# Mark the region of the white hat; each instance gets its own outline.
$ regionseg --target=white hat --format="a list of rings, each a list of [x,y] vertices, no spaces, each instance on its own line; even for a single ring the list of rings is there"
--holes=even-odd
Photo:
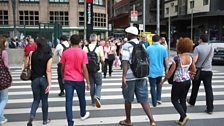
[[[131,26],[127,28],[126,27],[125,32],[135,35],[138,35],[138,29],[136,27],[132,26]]]
[[[128,41],[128,39],[126,38],[124,38],[124,41]]]

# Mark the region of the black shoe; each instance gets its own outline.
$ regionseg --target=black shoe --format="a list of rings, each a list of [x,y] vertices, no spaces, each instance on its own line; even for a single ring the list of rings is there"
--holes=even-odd
[[[61,97],[65,95],[64,92],[61,92],[57,95]]]
[[[28,126],[32,126],[32,122],[28,122],[27,125]]]
[[[190,103],[190,99],[187,99],[187,103],[191,106],[194,107],[192,106],[196,106]]]
[[[106,76],[103,77],[106,78]]]
[[[211,115],[213,112],[214,111],[210,111],[206,110],[203,112],[207,112],[206,113]]]

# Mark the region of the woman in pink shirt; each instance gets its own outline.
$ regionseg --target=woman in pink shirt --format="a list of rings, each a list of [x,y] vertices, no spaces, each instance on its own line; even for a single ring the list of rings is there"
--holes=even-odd
[[[66,94],[66,114],[67,118],[68,126],[72,126],[74,125],[72,107],[73,100],[74,90],[76,90],[78,98],[79,98],[80,112],[81,120],[83,120],[87,119],[90,115],[90,113],[86,111],[85,89],[85,84],[84,77],[86,80],[87,85],[87,90],[91,89],[90,88],[90,83],[88,75],[88,71],[86,65],[88,62],[87,54],[81,49],[79,44],[81,41],[78,35],[72,35],[70,39],[72,47],[72,48],[65,50],[62,55],[60,63],[62,64],[63,77],[64,82],[64,86]]]

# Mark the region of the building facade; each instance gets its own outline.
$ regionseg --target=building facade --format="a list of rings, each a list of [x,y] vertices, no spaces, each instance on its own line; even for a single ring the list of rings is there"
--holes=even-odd
[[[18,34],[22,33],[26,35],[31,35],[35,36],[44,32],[46,32],[50,35],[47,36],[52,36],[51,39],[56,35],[59,30],[63,34],[69,36],[75,33],[84,36],[84,29],[85,15],[84,0],[16,0],[16,5],[12,3],[12,0],[0,0],[0,33],[3,34],[11,35],[13,28],[13,11],[12,6],[15,5],[16,29]],[[93,22],[94,26],[93,31],[98,34],[101,39],[107,38],[108,29],[107,0],[93,0]]]
[[[224,41],[224,1],[222,0],[164,0],[164,19],[167,23],[168,25],[168,19],[170,16],[171,22],[171,32],[173,39],[174,40],[178,38],[178,37],[185,36],[192,37],[195,43],[198,39],[201,34],[207,34],[209,38],[209,40],[219,40]]]

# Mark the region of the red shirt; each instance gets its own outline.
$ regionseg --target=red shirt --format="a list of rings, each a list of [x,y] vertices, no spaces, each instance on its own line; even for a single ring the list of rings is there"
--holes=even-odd
[[[25,56],[28,56],[31,51],[35,52],[34,51],[38,48],[37,47],[36,43],[33,43],[26,45],[25,49],[24,47]]]

